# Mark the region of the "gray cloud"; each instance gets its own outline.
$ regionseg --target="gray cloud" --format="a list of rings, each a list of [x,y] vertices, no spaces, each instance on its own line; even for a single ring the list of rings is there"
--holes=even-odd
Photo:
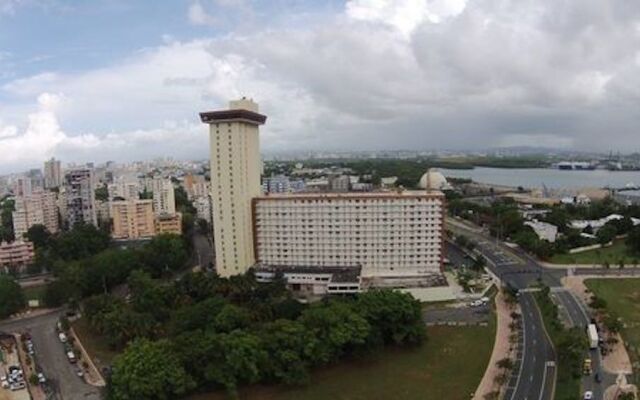
[[[270,151],[318,149],[481,148],[510,145],[538,145],[568,147],[589,150],[640,150],[637,138],[640,115],[640,3],[591,0],[542,1],[526,0],[449,1],[405,0],[374,2],[351,0],[340,14],[305,19],[305,24],[282,24],[190,42],[172,42],[144,51],[114,65],[74,75],[43,74],[7,84],[0,90],[15,100],[2,120],[16,121],[20,112],[26,115],[30,102],[43,92],[60,93],[66,101],[56,111],[65,134],[71,138],[87,131],[124,160],[139,158],[139,148],[127,146],[127,138],[133,142],[148,132],[164,131],[156,141],[146,136],[147,149],[160,155],[206,157],[206,136],[189,135],[198,145],[170,140],[184,130],[198,133],[197,111],[223,106],[228,98],[246,95],[254,97],[270,117],[263,134],[263,148]],[[109,133],[119,139],[110,143]],[[62,151],[60,146],[46,152]]]

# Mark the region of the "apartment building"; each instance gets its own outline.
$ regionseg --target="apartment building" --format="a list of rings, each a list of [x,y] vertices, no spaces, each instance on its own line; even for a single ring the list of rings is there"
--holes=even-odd
[[[15,236],[19,240],[23,238],[28,229],[37,224],[44,225],[50,233],[55,233],[59,231],[59,219],[57,201],[57,193],[39,190],[27,196],[16,197],[15,206],[15,210],[13,213],[13,224]]]
[[[403,192],[266,195],[253,199],[254,239],[255,258],[260,264],[283,266],[362,266],[362,277],[418,277],[441,273],[443,252],[444,195],[440,192],[412,191]]]
[[[175,190],[173,184],[170,180],[161,178],[154,178],[151,182],[150,188],[153,195],[153,201],[154,211],[156,215],[166,214],[173,215],[176,213],[175,202]]]
[[[35,258],[35,253],[33,244],[27,241],[17,240],[10,243],[4,242],[0,242],[0,271],[5,273],[16,272],[22,272],[25,267],[33,263]]]
[[[50,160],[45,161],[44,166],[44,184],[47,189],[60,187],[63,182],[63,177],[62,173],[61,162],[52,157]]]
[[[212,219],[211,199],[209,195],[208,195],[204,196],[198,196],[193,199],[193,204],[195,208],[199,219],[203,219],[210,223],[211,223]]]
[[[112,237],[115,239],[129,240],[142,239],[153,237],[156,232],[152,200],[129,200],[125,201],[115,201],[110,204],[110,213],[112,220]]]
[[[168,214],[163,214],[155,216],[155,226],[156,234],[170,233],[179,235],[182,234],[182,217],[181,213],[176,213],[172,215]]]
[[[64,182],[65,210],[67,222],[70,227],[80,223],[84,223],[97,225],[97,218],[95,206],[95,188],[93,170],[86,168],[79,168],[70,170],[66,172]]]

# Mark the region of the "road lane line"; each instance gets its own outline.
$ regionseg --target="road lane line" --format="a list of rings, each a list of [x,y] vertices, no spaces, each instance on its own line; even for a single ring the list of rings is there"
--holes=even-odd
[[[517,377],[514,391],[512,393],[511,400],[514,400],[519,384],[523,369],[525,356],[526,354],[526,331],[525,327],[526,325],[524,322],[524,317],[523,319],[523,327],[522,332],[523,330],[522,347],[522,359]],[[522,303],[525,303],[524,298],[522,299]]]

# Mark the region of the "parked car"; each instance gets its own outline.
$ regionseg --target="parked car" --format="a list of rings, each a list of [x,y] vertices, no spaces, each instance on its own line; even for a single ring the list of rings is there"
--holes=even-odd
[[[83,377],[84,375],[84,370],[83,372],[82,368],[77,368],[76,371],[77,376],[79,377]]]
[[[586,391],[584,394],[583,399],[586,400],[592,400],[593,398],[593,392],[591,391]]]
[[[59,336],[59,340],[63,343],[66,343],[68,339],[67,340],[67,336],[63,333],[59,333],[58,338]]]
[[[9,388],[9,384],[8,380],[6,376],[0,376],[0,384],[2,388],[7,389]]]
[[[42,384],[46,383],[46,378],[42,372],[41,372],[37,374],[38,381],[41,385]]]

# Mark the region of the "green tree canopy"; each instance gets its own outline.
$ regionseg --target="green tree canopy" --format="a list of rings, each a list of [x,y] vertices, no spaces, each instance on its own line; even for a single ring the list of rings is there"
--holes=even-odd
[[[0,275],[0,318],[5,318],[21,310],[25,305],[25,300],[23,292],[19,284],[8,275]]]

